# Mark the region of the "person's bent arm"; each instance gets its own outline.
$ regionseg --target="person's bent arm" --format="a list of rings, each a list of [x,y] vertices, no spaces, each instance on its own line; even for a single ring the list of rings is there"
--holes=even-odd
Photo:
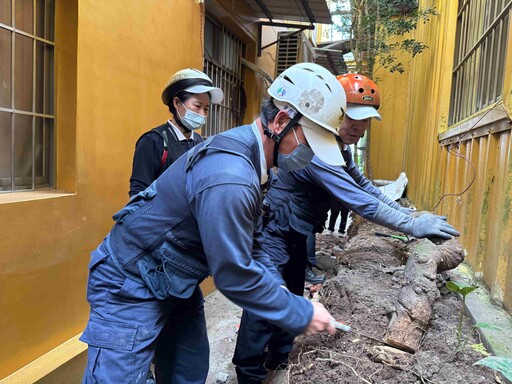
[[[366,178],[357,166],[353,159],[350,149],[349,147],[347,150],[349,154],[349,160],[343,170],[360,186],[373,196],[377,197],[380,201],[389,206],[395,209],[401,210],[404,213],[410,213],[411,210],[407,209],[402,209],[402,207],[396,202],[387,197],[384,193],[369,180]]]
[[[454,236],[459,236],[459,232],[444,220],[445,218],[430,214],[415,218],[382,202],[376,197],[363,188],[358,184],[344,171],[342,167],[334,167],[315,160],[306,168],[313,180],[348,208],[366,219],[394,230],[400,231],[419,238],[430,237],[439,237],[448,239]]]
[[[208,188],[197,195],[192,204],[200,230],[203,246],[216,287],[229,299],[243,308],[289,331],[297,333],[305,331],[309,332],[329,330],[330,316],[325,308],[315,307],[306,299],[292,294],[280,286],[281,282],[274,278],[264,265],[251,257],[253,244],[253,232],[257,213],[259,209],[259,197],[254,189],[248,186],[227,184]]]

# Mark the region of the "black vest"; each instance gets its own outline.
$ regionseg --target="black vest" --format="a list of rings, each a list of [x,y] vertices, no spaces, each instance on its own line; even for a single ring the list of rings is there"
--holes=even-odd
[[[161,167],[158,176],[159,176],[182,155],[197,144],[203,141],[202,137],[198,134],[193,134],[193,139],[182,141],[179,140],[174,130],[169,123],[167,123],[153,129],[157,133],[163,138],[164,146],[161,161]]]

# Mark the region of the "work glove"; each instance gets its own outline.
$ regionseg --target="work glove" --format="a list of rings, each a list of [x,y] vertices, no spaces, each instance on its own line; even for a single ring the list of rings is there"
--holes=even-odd
[[[395,209],[381,202],[378,207],[374,217],[364,217],[378,224],[397,231],[419,238],[423,238],[438,237],[444,239],[448,239],[460,235],[458,231],[446,222],[446,217],[442,216],[438,216],[430,213],[425,213],[421,216],[415,217],[405,213],[398,209]]]
[[[415,237],[420,238],[425,238],[438,237],[444,239],[450,239],[454,236],[460,236],[460,233],[456,229],[446,222],[446,217],[439,216],[431,214],[425,214],[414,219],[411,230],[411,234]]]
[[[382,202],[390,207],[399,211],[405,214],[409,215],[417,210],[410,208],[403,207],[397,202],[392,200],[382,193],[382,194],[378,196],[378,199]]]
[[[415,209],[411,208],[401,207],[400,205],[400,208],[398,208],[399,211],[405,214],[409,215],[416,211]]]
[[[398,202],[394,201],[389,198],[383,193],[381,193],[381,194],[377,196],[378,200],[379,200],[390,207],[394,209],[398,210],[403,207],[401,207],[401,206]]]

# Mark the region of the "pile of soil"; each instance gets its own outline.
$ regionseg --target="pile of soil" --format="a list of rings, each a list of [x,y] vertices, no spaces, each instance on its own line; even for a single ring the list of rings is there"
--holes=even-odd
[[[334,336],[327,335],[301,336],[296,339],[284,382],[296,384],[303,383],[325,384],[340,383],[419,383],[454,384],[505,383],[505,380],[486,367],[472,365],[485,356],[473,349],[471,345],[480,343],[477,333],[468,319],[464,318],[462,333],[466,346],[458,349],[457,332],[462,304],[457,295],[445,289],[443,276],[438,275],[438,285],[442,294],[434,305],[432,319],[420,347],[415,354],[406,354],[398,360],[386,359],[376,359],[381,344],[356,334],[339,332]],[[355,229],[350,230],[348,239],[317,234],[317,255],[320,267],[329,278],[318,294],[320,300],[337,320],[351,326],[353,330],[361,332],[380,340],[384,337],[400,289],[406,260],[408,245],[397,239],[376,236],[374,232],[393,233],[387,229],[363,220]]]

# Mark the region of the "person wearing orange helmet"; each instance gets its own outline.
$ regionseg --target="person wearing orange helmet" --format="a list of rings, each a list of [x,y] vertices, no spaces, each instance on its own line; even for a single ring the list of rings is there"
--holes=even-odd
[[[410,215],[411,211],[388,198],[361,173],[354,162],[349,145],[357,142],[364,134],[372,118],[382,119],[377,110],[380,104],[380,92],[373,81],[362,74],[348,74],[337,77],[347,96],[347,108],[344,120],[339,127],[337,140],[345,163],[341,166],[328,165],[316,156],[305,168],[290,172],[277,171],[273,176],[263,203],[263,212],[268,212],[264,229],[264,240],[263,247],[282,276],[289,291],[299,296],[303,296],[307,256],[307,239],[309,235],[322,231],[331,202],[334,198],[361,216],[376,223],[418,238],[439,237],[447,239],[459,235],[458,231],[446,222],[446,218],[428,214],[415,218]],[[248,311],[243,311],[233,361],[235,366],[239,384],[251,384],[262,383],[267,374],[267,369],[273,370],[287,366],[289,353],[292,349],[295,335],[269,323],[261,317]]]

